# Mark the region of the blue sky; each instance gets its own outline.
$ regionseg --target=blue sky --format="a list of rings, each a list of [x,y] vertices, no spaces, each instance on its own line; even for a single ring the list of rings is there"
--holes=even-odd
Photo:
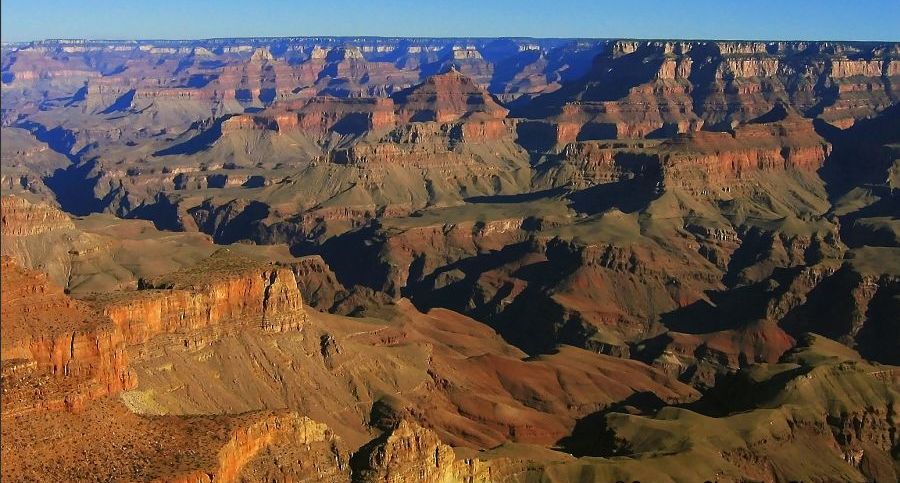
[[[320,35],[604,37],[662,38],[900,40],[900,0],[617,0],[613,1],[569,0],[546,1],[526,0],[397,0],[375,1],[327,0],[312,1],[258,0],[3,0],[0,36],[5,42],[49,38],[166,39],[259,36]]]

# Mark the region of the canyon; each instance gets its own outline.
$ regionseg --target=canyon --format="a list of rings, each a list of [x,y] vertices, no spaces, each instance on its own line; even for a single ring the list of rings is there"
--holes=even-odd
[[[0,226],[2,274],[2,478],[11,481],[467,481],[894,481],[898,478],[900,386],[900,44],[893,42],[287,37],[169,41],[53,40],[3,44]]]

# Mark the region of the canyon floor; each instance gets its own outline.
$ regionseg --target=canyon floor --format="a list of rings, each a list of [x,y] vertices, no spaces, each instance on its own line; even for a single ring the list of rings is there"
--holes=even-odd
[[[788,42],[481,39],[297,38],[180,41],[47,41],[2,45],[2,250],[2,477],[3,481],[333,482],[898,481],[900,458],[900,44],[885,42]]]

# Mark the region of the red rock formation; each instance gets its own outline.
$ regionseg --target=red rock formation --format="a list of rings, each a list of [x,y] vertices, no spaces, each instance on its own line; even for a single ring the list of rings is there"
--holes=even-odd
[[[640,138],[660,133],[667,134],[681,133],[699,129],[704,123],[694,113],[691,82],[692,60],[685,53],[691,49],[687,43],[652,44],[645,45],[635,42],[616,42],[608,52],[596,59],[594,67],[583,83],[573,83],[537,101],[536,109],[553,116],[552,122],[557,126],[554,143],[565,144],[580,139]]]
[[[314,98],[298,112],[298,126],[317,135],[322,135],[334,129],[340,132],[358,133],[381,130],[391,128],[395,125],[394,104],[390,99],[379,99],[373,98],[363,99]]]
[[[857,119],[870,117],[892,105],[896,97],[897,62],[887,49],[840,46],[841,51],[828,51],[832,46],[807,43],[615,41],[595,61],[594,67],[585,79],[537,99],[526,111],[536,120],[549,117],[556,130],[554,143],[563,144],[576,140],[645,137],[661,134],[668,135],[698,130],[703,126],[726,129],[764,114],[780,101],[790,99],[791,106],[806,115],[816,116],[841,127],[847,127]]]
[[[34,410],[76,409],[82,407],[86,401],[131,388],[135,385],[136,379],[128,367],[128,359],[123,338],[109,319],[86,304],[69,298],[42,273],[25,269],[5,255],[2,259],[2,344],[3,410],[4,417]]]
[[[15,196],[3,196],[0,200],[0,235],[7,237],[38,235],[54,231],[74,230],[74,226],[68,215],[43,203],[32,203],[23,198]]]
[[[326,137],[331,132],[356,135],[372,132],[381,132],[409,122],[434,122],[438,124],[453,123],[465,118],[458,128],[460,138],[468,142],[480,142],[498,139],[509,134],[509,127],[503,120],[508,112],[493,100],[490,94],[471,80],[455,70],[431,77],[422,84],[399,93],[391,98],[356,98],[314,97],[304,104],[293,101],[280,103],[260,113],[234,116],[223,124],[223,132],[244,129],[275,130],[279,132],[300,131],[318,139]]]
[[[193,483],[199,482],[276,481],[346,483],[350,477],[348,452],[342,440],[324,425],[292,412],[284,411],[265,411],[234,415],[194,416],[141,416],[132,412],[120,401],[109,398],[90,405],[76,415],[68,412],[36,413],[3,416],[2,476],[5,481],[54,481],[115,480]]]
[[[313,255],[300,258],[299,260],[288,265],[294,274],[304,300],[307,304],[320,310],[327,310],[334,306],[337,301],[345,295],[346,289],[339,281],[331,269],[319,255]]]
[[[403,419],[397,427],[383,437],[369,453],[358,455],[357,458],[365,458],[364,469],[359,472],[359,480],[364,481],[410,481],[433,482],[446,481],[454,478],[454,470],[455,456],[452,448],[442,443],[435,433]]]
[[[227,441],[218,452],[217,468],[212,471],[204,469],[169,480],[173,482],[236,482],[262,478],[268,480],[275,475],[284,478],[323,481],[346,481],[349,475],[349,453],[344,449],[339,447],[340,441],[327,426],[295,413],[276,414],[256,416],[254,420],[235,428]],[[295,450],[302,448],[301,455],[305,457],[298,461],[279,457],[278,450],[286,447]]]
[[[489,176],[500,168],[497,164],[509,159],[517,161],[524,160],[524,152],[514,142],[514,123],[504,119],[487,119],[476,115],[451,124],[443,124],[435,122],[415,122],[403,125],[378,138],[361,140],[346,148],[333,151],[330,158],[335,162],[341,164],[361,165],[376,168],[380,166],[424,167],[457,169],[466,165],[477,176]]]
[[[896,103],[899,89],[897,83],[900,78],[900,60],[875,58],[871,59],[859,58],[853,59],[837,57],[828,63],[829,77],[836,93],[834,101],[822,109],[821,118],[841,128],[851,127],[856,120],[872,116],[873,111],[880,111]]]
[[[43,48],[26,48],[17,51],[15,57],[9,65],[4,62],[4,72],[12,73],[10,81],[3,81],[16,87],[32,85],[41,80],[48,80],[56,82],[62,81],[69,84],[78,85],[90,79],[100,78],[100,74],[90,68],[80,59],[75,60],[69,59],[63,60],[54,58]]]
[[[200,329],[235,324],[247,324],[278,332],[301,329],[305,316],[302,300],[293,273],[288,269],[271,267],[232,255],[226,250],[220,250],[196,265],[154,280],[142,280],[138,291],[99,297],[95,299],[101,306],[104,313],[114,322],[129,344],[145,342],[157,334],[168,333],[189,333]]]
[[[325,137],[333,130],[343,134],[356,134],[387,129],[395,126],[393,104],[390,99],[371,98],[349,99],[330,97],[314,97],[300,107],[294,102],[282,103],[257,114],[237,115],[224,122],[222,127],[223,133],[244,129],[277,131],[282,133],[299,131],[318,139]]]
[[[650,341],[651,345],[661,341],[666,343],[660,354],[652,361],[653,365],[674,376],[688,379],[690,383],[696,387],[714,387],[717,376],[724,371],[735,371],[749,363],[776,363],[789,350],[795,346],[796,341],[774,322],[763,321],[746,327],[703,334],[689,334],[670,332],[660,337],[658,341]]]
[[[476,253],[502,249],[503,247],[524,239],[526,233],[521,229],[524,218],[513,218],[478,222],[474,221],[415,227],[391,234],[381,249],[380,255],[391,260],[391,270],[385,277],[385,286],[381,288],[390,293],[399,293],[400,289],[408,284],[417,282],[431,274],[439,267],[445,266]],[[417,266],[415,280],[409,280],[410,268],[414,262]]]
[[[729,178],[740,178],[744,173],[757,171],[788,170],[815,171],[821,167],[830,151],[830,145],[816,133],[811,120],[803,118],[782,104],[778,104],[774,109],[757,121],[737,127],[732,133],[697,132],[668,141],[659,148],[664,157],[663,164],[667,183],[690,185],[700,176],[713,186]]]
[[[486,143],[512,137],[511,124],[504,119],[495,116],[491,114],[486,115],[479,113],[471,116],[457,126],[460,131],[460,138],[463,142],[473,144]]]
[[[508,111],[497,103],[485,89],[455,69],[452,69],[445,73],[429,77],[424,83],[393,95],[398,108],[397,116],[400,123],[430,121],[445,123],[456,121],[469,114],[478,112],[493,118],[505,118]]]
[[[426,483],[436,483],[450,481],[488,482],[493,481],[526,481],[531,477],[539,477],[543,465],[538,462],[512,457],[495,457],[488,459],[479,459],[477,453],[470,456],[464,456],[465,452],[458,452],[440,440],[434,432],[404,418],[391,430],[355,455],[353,461],[359,466],[354,471],[354,478],[361,482],[373,482],[390,481],[394,482],[415,481]]]
[[[223,133],[228,133],[241,130],[249,130],[260,129],[258,130],[270,129],[274,130],[278,128],[278,122],[273,118],[266,118],[261,116],[243,115],[236,115],[224,121],[221,128]]]
[[[87,233],[78,229],[68,215],[60,210],[42,202],[31,202],[15,196],[3,196],[0,200],[0,241],[0,253],[13,258],[20,266],[41,271],[49,275],[49,279],[55,284],[61,287],[69,288],[79,282],[79,276],[73,273],[73,267],[84,262],[95,266],[92,270],[103,270],[98,267],[108,268],[112,272],[115,265],[112,261],[111,250],[115,242],[107,237]],[[126,285],[135,281],[123,276],[120,270],[109,279],[114,283]]]
[[[540,182],[552,186],[570,186],[577,189],[582,189],[599,184],[628,180],[638,176],[659,170],[659,159],[652,154],[655,146],[652,142],[631,144],[618,142],[586,141],[567,144],[559,154],[551,157],[548,169],[541,174]]]

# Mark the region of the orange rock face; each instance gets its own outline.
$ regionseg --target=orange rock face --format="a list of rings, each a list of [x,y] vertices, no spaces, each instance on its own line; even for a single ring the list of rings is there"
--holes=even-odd
[[[305,315],[303,303],[293,274],[289,269],[264,267],[224,252],[218,252],[197,265],[157,280],[142,281],[138,291],[98,298],[103,311],[116,325],[129,344],[143,343],[159,333],[187,333],[201,329],[232,324],[246,324],[277,332],[301,329]]]
[[[472,118],[460,124],[461,138],[464,142],[471,143],[483,143],[502,139],[511,135],[510,130],[510,125],[501,118],[485,116],[486,117],[474,116]]]
[[[13,413],[40,408],[75,408],[83,406],[85,401],[133,387],[136,381],[128,366],[126,346],[146,342],[155,335],[165,333],[187,334],[207,328],[226,330],[228,326],[255,326],[274,333],[301,329],[306,316],[301,296],[291,269],[261,266],[220,252],[191,269],[151,282],[143,282],[143,290],[93,297],[92,304],[100,306],[98,310],[84,302],[70,299],[42,273],[23,269],[11,258],[3,256],[3,340],[4,408]]]
[[[293,132],[301,132],[316,139],[324,137],[333,130],[343,133],[361,133],[388,129],[395,125],[393,102],[389,99],[370,98],[362,99],[351,99],[328,97],[314,97],[300,107],[294,102],[280,104],[257,114],[244,114],[235,116],[227,120],[222,127],[224,133],[240,130],[270,130],[282,133]]]
[[[360,481],[416,481],[430,483],[436,483],[448,481],[465,481],[484,482],[501,480],[506,481],[525,481],[541,473],[541,463],[529,462],[513,458],[498,457],[487,460],[478,459],[477,454],[469,456],[458,454],[453,448],[443,443],[433,431],[405,419],[372,443],[371,448],[364,448],[354,456],[354,461],[361,467],[353,474]]]
[[[372,130],[381,130],[395,126],[394,105],[390,99],[356,99],[314,98],[298,113],[298,126],[315,134],[322,135],[333,129],[346,132],[364,132]]]
[[[0,232],[4,236],[20,236],[37,235],[57,230],[73,229],[74,227],[70,219],[65,213],[41,203],[32,203],[23,198],[12,196],[5,196],[0,199],[0,210],[2,214],[0,218]]]
[[[77,414],[65,412],[3,416],[2,475],[5,481],[76,481],[109,480],[149,481],[179,483],[256,481],[349,482],[349,454],[342,440],[322,424],[288,411],[264,411],[240,415],[144,417],[133,413],[119,401],[108,399],[91,404]],[[44,437],[35,438],[42,430]]]
[[[410,122],[432,122],[440,125],[462,121],[457,128],[460,138],[468,142],[481,142],[495,140],[509,135],[509,127],[503,120],[509,112],[497,103],[489,93],[472,80],[454,69],[446,73],[430,77],[424,83],[396,94],[391,98],[353,98],[315,97],[306,102],[289,101],[277,104],[261,113],[238,115],[227,120],[223,125],[223,132],[251,129],[284,132],[299,131],[319,140],[331,132],[342,134],[360,134],[372,132],[382,132]]]
[[[429,77],[423,84],[393,95],[398,107],[398,118],[401,123],[411,122],[432,121],[443,123],[453,122],[470,113],[483,113],[489,117],[502,118],[509,112],[497,103],[487,92],[472,80],[453,68],[449,72]]]
[[[344,448],[339,448],[335,436],[327,426],[307,418],[288,413],[267,415],[235,428],[227,441],[218,452],[218,466],[214,471],[212,477],[205,471],[180,476],[170,481],[198,482],[211,481],[236,482],[251,478],[270,478],[273,470],[284,464],[291,464],[282,470],[289,473],[276,475],[281,477],[331,479],[339,481],[347,478],[349,471],[349,456]],[[261,455],[264,449],[287,445],[307,448],[308,460],[303,462],[275,461],[253,464],[254,460],[269,455]],[[318,448],[321,453],[317,454],[309,448]]]
[[[42,273],[24,269],[7,256],[2,258],[2,342],[3,408],[4,416],[37,410],[79,409],[88,401],[133,387],[137,381],[129,368],[124,339],[108,318],[84,303],[70,299]]]
[[[238,115],[233,117],[232,117],[222,123],[222,132],[227,133],[241,130],[264,129],[275,129],[278,127],[278,123],[273,119],[269,119],[247,115]]]
[[[556,143],[561,144],[579,140],[665,136],[699,130],[705,126],[723,130],[769,112],[777,102],[790,100],[791,106],[806,115],[817,116],[837,126],[847,127],[858,119],[872,116],[890,106],[896,97],[896,61],[888,50],[875,48],[872,52],[854,52],[855,59],[843,52],[829,51],[833,47],[816,44],[742,42],[614,41],[595,61],[593,69],[582,81],[570,84],[539,99],[524,110],[534,119],[550,117],[558,127]]]
[[[371,453],[362,456],[367,458],[365,465],[366,469],[362,476],[369,481],[383,481],[391,479],[395,481],[409,481],[436,482],[451,479],[454,472],[454,463],[455,457],[452,448],[442,443],[435,433],[402,419],[397,427],[384,437],[381,444],[375,447]]]
[[[801,117],[781,105],[772,110],[771,121],[764,116],[761,121],[740,126],[731,133],[697,132],[663,144],[661,152],[666,153],[663,163],[668,181],[681,184],[690,183],[696,178],[689,171],[699,169],[706,180],[714,185],[730,178],[740,178],[743,173],[759,171],[776,171],[792,169],[812,172],[821,168],[831,148],[829,144],[816,133],[812,121]]]

